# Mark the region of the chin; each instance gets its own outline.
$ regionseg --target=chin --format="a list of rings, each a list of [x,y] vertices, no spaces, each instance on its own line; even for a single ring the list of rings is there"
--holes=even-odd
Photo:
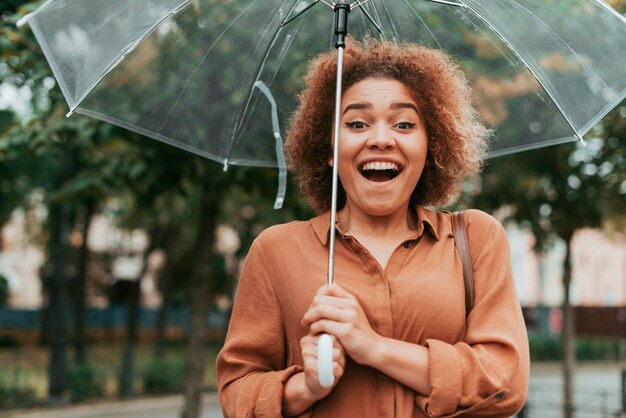
[[[386,216],[391,215],[395,213],[402,208],[398,206],[392,206],[387,202],[382,202],[380,203],[367,205],[363,207],[364,212],[368,213],[369,215],[376,216]]]

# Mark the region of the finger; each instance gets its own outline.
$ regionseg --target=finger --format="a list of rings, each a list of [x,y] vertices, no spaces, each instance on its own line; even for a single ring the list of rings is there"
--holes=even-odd
[[[317,357],[317,345],[310,344],[306,344],[308,345],[302,347],[301,352],[303,358],[306,357]]]
[[[324,285],[317,290],[316,295],[321,295],[328,294],[328,293],[334,285],[330,285],[326,284],[327,285]]]
[[[320,293],[318,294],[322,294],[330,296],[335,296],[341,298],[352,298],[356,299],[355,296],[347,291],[337,283],[333,283],[335,284],[325,286],[325,288],[323,292],[317,291]]]
[[[303,361],[303,365],[305,370],[307,371],[314,372],[313,374],[316,380],[317,378],[317,360],[318,359],[309,357],[310,358],[304,358]]]
[[[330,305],[320,305],[312,308],[305,313],[300,323],[305,327],[314,322],[321,319],[328,319],[340,322],[346,322],[351,320],[354,316],[353,311],[346,309]]]
[[[344,359],[345,357],[344,351],[340,349],[335,347],[333,350],[333,361],[337,361],[338,362]]]
[[[346,306],[350,306],[354,302],[354,298],[344,297],[340,297],[332,295],[327,295],[321,294],[323,295],[315,295],[311,302],[311,307],[322,305],[330,305],[340,307]]]
[[[334,362],[333,365],[333,373],[336,379],[341,378],[345,370],[345,365]]]
[[[323,304],[328,304],[336,306],[341,306],[345,303],[344,299],[348,299],[328,295],[320,291],[325,289],[325,287],[317,292],[311,300],[309,307],[309,309],[315,306]]]
[[[345,334],[346,328],[351,325],[331,320],[325,319],[321,319],[310,324],[309,328],[310,332],[314,335],[318,335],[324,333],[326,333],[336,337],[341,341],[341,336]]]
[[[314,348],[317,344],[317,338],[311,334],[309,334],[300,339],[300,346],[302,350],[306,347],[313,346]]]

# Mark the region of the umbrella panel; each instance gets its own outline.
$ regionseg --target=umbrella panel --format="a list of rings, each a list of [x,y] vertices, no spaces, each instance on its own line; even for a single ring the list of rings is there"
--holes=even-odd
[[[276,166],[276,127],[271,123],[272,108],[266,94],[254,86],[258,80],[268,87],[276,106],[281,131],[295,106],[309,58],[332,49],[334,13],[321,1],[287,24],[281,25],[314,2],[310,1],[276,0],[150,0],[124,1],[54,0],[40,8],[30,21],[71,108],[219,161],[234,164]],[[598,0],[531,0],[521,1],[462,0],[463,8],[421,0],[371,0],[350,13],[349,33],[356,38],[372,37],[399,42],[414,42],[435,48],[443,48],[457,60],[473,86],[473,97],[480,115],[496,132],[490,150],[492,156],[577,139],[625,96],[626,74],[619,58],[626,49],[626,27],[622,19]],[[598,39],[610,39],[599,47]]]
[[[220,8],[198,5],[190,6],[165,20],[117,65],[115,69],[107,74],[81,104],[77,111],[103,119],[186,149],[222,163],[231,152],[232,139],[250,91],[273,36],[273,28],[280,25],[279,13],[269,7],[267,3],[258,1],[244,7],[241,2],[225,3]],[[240,162],[249,165],[275,165],[276,157],[268,114],[263,115],[264,125],[259,134],[270,140],[253,142],[239,154]]]
[[[482,117],[496,132],[490,149],[491,156],[549,144],[576,140],[576,134],[547,93],[524,64],[481,19],[464,9],[422,1],[411,3],[403,1],[395,2],[391,9],[386,2],[372,0],[361,9],[351,11],[349,30],[353,37],[360,39],[367,37],[390,40],[416,42],[432,48],[442,48],[451,53],[464,71],[472,84],[474,100]],[[334,41],[331,35],[332,25],[327,8],[315,6],[300,18],[280,30],[258,78],[269,86],[278,103],[283,120],[296,107],[295,96],[302,88],[302,77],[308,67],[308,61],[320,53],[332,50]],[[237,147],[258,141],[259,124],[267,120],[268,110],[256,107],[266,100],[260,93],[254,92],[234,149],[233,156],[240,155]]]

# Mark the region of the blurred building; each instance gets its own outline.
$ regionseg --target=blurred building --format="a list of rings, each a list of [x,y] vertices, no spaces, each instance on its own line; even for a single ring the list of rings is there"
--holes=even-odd
[[[30,237],[38,235],[30,229],[38,221],[31,216],[18,209],[10,222],[1,229],[3,247],[0,252],[0,275],[8,280],[9,294],[7,305],[12,308],[37,309],[45,305],[40,278],[40,270],[45,260],[43,245],[34,241]],[[96,259],[105,254],[113,259],[111,265],[107,266],[102,263],[91,263],[88,275],[97,282],[97,286],[87,286],[87,306],[104,307],[108,305],[108,300],[102,289],[112,285],[119,280],[138,280],[143,264],[143,252],[148,244],[145,232],[140,230],[128,231],[117,229],[107,216],[96,216],[92,222],[88,239],[88,244],[92,254],[92,259]],[[156,251],[149,255],[147,267],[141,281],[141,305],[148,307],[158,307],[162,300],[158,291],[156,274],[163,261],[163,253]],[[70,236],[70,245],[77,248],[83,243],[80,231],[74,231]]]
[[[597,230],[583,229],[575,234],[572,245],[572,303],[578,306],[626,306],[626,235],[609,237]],[[534,241],[532,234],[513,225],[507,225],[506,230],[510,241],[512,266],[516,287],[521,304],[526,307],[545,306],[559,307],[563,297],[562,274],[565,244],[558,240],[547,254],[539,256],[532,249]],[[9,281],[9,307],[35,309],[44,304],[39,276],[39,270],[45,258],[42,249],[30,241],[28,230],[31,224],[27,215],[17,211],[12,222],[5,226],[1,232],[4,248],[0,255],[0,274]],[[94,254],[108,253],[117,255],[110,271],[94,271],[93,273],[102,276],[99,280],[136,280],[142,266],[142,253],[148,243],[144,231],[123,231],[114,227],[111,220],[100,215],[94,219],[89,236],[89,246]],[[155,275],[163,261],[164,254],[154,252],[148,259],[149,264],[141,283],[142,306],[157,307],[161,301]],[[218,231],[219,245],[238,248],[239,242],[232,230],[223,227]],[[104,308],[109,302],[101,295],[91,293],[87,305]],[[80,234],[76,233],[70,240],[76,246],[80,245]]]
[[[578,231],[573,238],[571,248],[572,270],[571,302],[575,306],[601,306],[626,307],[626,234],[616,234],[610,237],[598,230],[586,228]],[[534,239],[532,234],[513,225],[507,225],[506,230],[510,241],[512,268],[518,294],[522,306],[532,307],[537,306],[560,306],[564,295],[562,282],[563,266],[566,247],[563,241],[557,241],[547,254],[539,255],[533,251]]]

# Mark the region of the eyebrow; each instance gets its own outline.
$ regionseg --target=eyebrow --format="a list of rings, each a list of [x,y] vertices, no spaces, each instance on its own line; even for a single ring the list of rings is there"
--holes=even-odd
[[[358,103],[353,103],[347,106],[346,107],[341,115],[345,115],[349,110],[355,110],[370,109],[373,107],[372,104],[365,102],[356,102]],[[390,108],[394,110],[401,109],[412,109],[419,115],[420,113],[417,107],[413,103],[407,102],[396,102],[391,104]]]
[[[389,107],[392,109],[404,109],[409,108],[407,109],[412,109],[419,115],[420,113],[418,109],[415,104],[408,102],[396,102],[398,103],[394,103]]]
[[[349,110],[353,110],[370,109],[373,107],[370,103],[359,102],[357,103],[353,103],[347,106],[346,107],[341,115],[345,115]]]

